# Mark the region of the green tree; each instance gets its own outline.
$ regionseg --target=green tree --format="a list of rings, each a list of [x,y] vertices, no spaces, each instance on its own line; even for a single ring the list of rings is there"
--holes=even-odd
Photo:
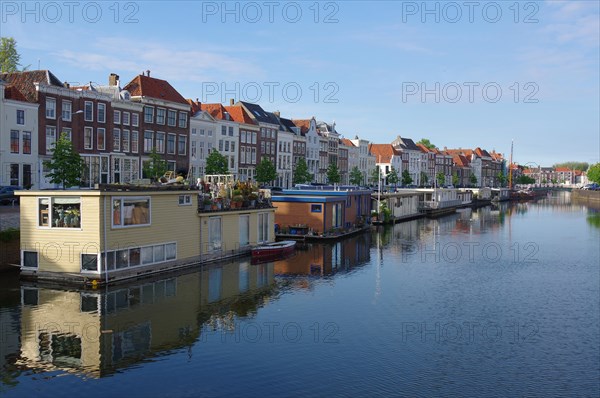
[[[589,168],[587,172],[587,176],[590,181],[600,184],[600,163],[596,163]]]
[[[444,173],[440,172],[436,174],[436,179],[438,187],[439,186],[443,186],[445,182],[445,177]]]
[[[350,172],[349,176],[349,180],[350,184],[355,185],[361,185],[363,180],[363,176],[358,167],[359,166],[354,166]]]
[[[304,158],[300,157],[294,171],[293,178],[293,184],[300,184],[307,183],[311,182],[313,178],[312,174],[308,172],[308,167]]]
[[[425,186],[428,182],[428,176],[426,172],[421,171],[420,176],[421,181],[421,185]]]
[[[16,48],[16,41],[11,37],[0,37],[0,71],[3,73],[16,72],[19,70],[20,62],[20,56]]]
[[[470,184],[471,182],[472,186],[475,186],[476,185],[478,181],[476,176],[472,173],[471,174],[469,178]]]
[[[429,139],[423,138],[421,140],[417,142],[417,144],[421,144],[425,146],[426,148],[431,149],[438,148],[433,144],[431,143]]]
[[[404,186],[412,184],[413,180],[409,173],[407,169],[405,169],[402,173],[402,185]]]
[[[166,161],[157,153],[156,148],[153,148],[149,156],[151,158],[143,163],[143,173],[146,177],[151,179],[153,181],[157,181],[160,177],[164,175],[168,169],[168,165]]]
[[[334,162],[330,162],[329,166],[327,170],[327,178],[329,183],[339,183],[341,178],[337,166]]]
[[[501,187],[504,187],[507,180],[507,178],[505,174],[501,171],[497,174],[497,178],[499,183]]]
[[[393,187],[397,187],[397,183],[399,182],[399,177],[397,172],[393,166],[392,166],[390,171],[387,176],[387,182],[388,184],[392,184],[395,186]]]
[[[525,175],[521,175],[516,179],[516,183],[519,184],[533,184],[535,183],[535,179],[531,177]]]
[[[452,175],[452,182],[455,187],[458,185],[459,181],[459,177],[457,173],[455,171]]]
[[[59,140],[55,143],[53,153],[51,160],[44,162],[44,165],[52,171],[46,175],[51,179],[49,181],[54,184],[61,184],[63,189],[74,186],[81,186],[81,178],[86,169],[85,163],[81,156],[75,150],[71,141],[67,138],[67,134],[63,132],[60,136]]]
[[[208,156],[206,160],[206,165],[205,174],[209,175],[213,175],[217,174],[218,175],[229,174],[228,163],[227,158],[216,150],[214,148]]]
[[[380,176],[380,168],[377,166],[376,166],[371,173],[371,180],[373,185],[378,185]]]
[[[575,170],[586,171],[590,165],[586,162],[569,161],[569,162],[558,163],[553,165],[553,168],[561,167],[565,167],[571,170]]]
[[[268,158],[264,157],[261,161],[256,168],[256,179],[259,183],[264,184],[274,181],[277,177],[276,169],[272,162]]]

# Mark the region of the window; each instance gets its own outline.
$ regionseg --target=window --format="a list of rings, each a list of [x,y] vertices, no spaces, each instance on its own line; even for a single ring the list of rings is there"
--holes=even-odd
[[[55,119],[56,117],[56,99],[52,98],[46,98],[46,118],[51,119]]]
[[[19,164],[14,163],[16,164],[10,164],[10,185],[13,186],[18,186],[19,184]]]
[[[143,198],[128,197],[124,198],[112,198],[113,216],[113,227],[147,226],[151,224],[151,217],[150,198]]]
[[[131,151],[134,153],[138,153],[138,138],[139,134],[138,131],[132,131],[131,134]]]
[[[267,242],[269,239],[269,214],[267,213],[259,213],[258,216],[258,243]]]
[[[213,130],[211,130],[209,129],[207,133],[208,136],[211,137],[213,136]]]
[[[157,108],[156,111],[156,123],[162,125],[166,124],[165,123],[166,109],[162,108]]]
[[[311,212],[317,213],[321,213],[322,211],[322,205],[320,204],[312,204],[311,207]]]
[[[144,121],[147,123],[153,123],[154,121],[154,109],[153,107],[145,106],[144,109]]]
[[[105,128],[98,128],[97,131],[97,149],[102,150],[106,149],[105,148]]]
[[[85,101],[84,112],[84,116],[85,116],[84,120],[87,121],[93,121],[93,103],[90,101]]]
[[[25,123],[25,112],[26,111],[17,109],[16,112],[16,124],[20,125],[24,125]]]
[[[98,113],[97,118],[98,122],[103,123],[105,123],[106,119],[106,104],[102,103],[98,103]]]
[[[225,140],[225,151],[229,152],[227,151],[229,151],[230,142],[227,140]]]
[[[22,266],[28,268],[38,268],[38,252],[32,251],[23,251],[22,254]]]
[[[32,185],[31,172],[31,165],[29,164],[23,164],[22,169],[23,167],[22,186],[26,187],[30,187]]]
[[[197,153],[197,143],[196,141],[192,141],[191,144],[191,157],[194,159],[196,159]]]
[[[249,220],[250,216],[248,215],[240,215],[239,220],[239,226],[240,230],[239,237],[239,245],[242,246],[247,246],[249,243],[249,229],[250,224]]]
[[[192,128],[191,130],[191,134],[194,135],[198,134],[197,133],[197,129],[196,128]]]
[[[113,131],[113,151],[119,152],[121,149],[120,150],[121,142],[121,131],[119,128],[115,128]]]
[[[209,244],[208,250],[219,250],[222,248],[221,233],[221,217],[210,217],[209,220],[209,235],[208,246]]]
[[[151,152],[154,146],[153,143],[153,132],[151,131],[145,131],[144,134],[144,152],[148,153]]]
[[[25,154],[31,154],[31,132],[27,131],[24,131],[22,137],[23,135],[22,142],[22,153]]]
[[[130,125],[130,113],[128,112],[123,112],[122,117],[122,121],[123,125]]]
[[[57,197],[49,198],[38,198],[39,218],[38,225],[42,227],[61,228],[80,228],[81,218],[81,201],[79,197]]]
[[[235,143],[236,142],[232,141],[230,147],[231,152],[235,152]]]
[[[187,137],[182,135],[178,136],[178,154],[181,155],[186,155],[187,151],[186,149],[187,145]]]
[[[225,136],[227,134],[227,130],[226,126],[222,125],[224,126],[221,126],[221,135]]]
[[[122,148],[123,152],[129,152],[130,148],[130,131],[128,130],[123,130],[122,141]]]
[[[113,121],[114,124],[120,124],[121,122],[121,111],[117,110],[114,110]]]
[[[19,153],[19,142],[19,131],[17,130],[11,130],[10,135],[10,149],[11,153]]]
[[[170,154],[175,154],[175,145],[176,135],[174,134],[168,134],[167,149],[167,153]]]
[[[168,110],[168,119],[167,121],[169,126],[176,126],[176,122],[177,112],[173,110]]]
[[[179,195],[178,199],[178,203],[180,206],[183,205],[191,205],[192,203],[191,199],[191,195]]]
[[[164,153],[165,149],[165,133],[161,132],[157,132],[156,135],[156,152],[160,153]]]
[[[233,136],[234,135],[234,131],[232,126],[229,126],[228,129],[229,136]]]
[[[187,128],[187,117],[188,117],[187,113],[183,112],[179,112],[179,127],[182,128]]]
[[[252,144],[256,144],[257,142],[257,134],[256,132],[252,132]]]
[[[99,254],[83,254],[82,252],[81,257],[81,270],[84,271],[98,271]]]
[[[72,141],[72,129],[70,128],[62,128],[61,137],[64,134],[66,138],[70,141]]]
[[[47,126],[46,129],[46,151],[47,153],[51,153],[53,152],[56,140],[56,127],[51,126]]]
[[[138,127],[139,125],[139,114],[135,113],[132,113],[131,116],[131,125],[135,127]]]
[[[176,259],[177,250],[176,243],[167,243],[163,244],[140,247],[133,247],[107,252],[107,261],[109,271],[117,269],[123,269],[129,267],[133,267],[141,265],[147,265]],[[170,295],[167,291],[167,296]]]

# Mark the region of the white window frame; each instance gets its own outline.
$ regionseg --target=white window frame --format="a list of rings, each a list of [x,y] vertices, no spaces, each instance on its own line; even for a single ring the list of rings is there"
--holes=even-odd
[[[105,123],[106,121],[106,104],[104,103],[98,102],[97,107],[97,121],[100,123]]]
[[[85,274],[99,274],[102,267],[101,266],[101,253],[80,253],[80,273]],[[89,256],[87,255],[91,256],[95,255],[96,257],[96,261],[97,267],[95,271],[93,270],[87,270],[83,269],[83,257],[84,255]]]
[[[84,120],[87,121],[92,121],[94,120],[93,115],[94,111],[93,102],[91,101],[85,101],[84,106]],[[88,117],[88,108],[89,106],[90,115],[89,119]]]
[[[56,98],[50,97],[46,97],[46,118],[49,119],[56,119]]]
[[[121,124],[121,111],[117,110],[114,110],[113,119],[113,123],[116,124]]]
[[[21,250],[21,267],[25,269],[31,270],[35,269],[39,269],[39,253],[38,251],[28,250]],[[24,262],[25,258],[25,252],[35,253],[36,255],[36,267],[26,267]]]
[[[112,228],[117,229],[135,228],[144,227],[148,227],[152,225],[152,201],[150,196],[112,196],[110,199],[111,212],[112,214],[115,199],[120,201],[120,224],[114,224],[114,213],[111,217],[111,224]],[[148,201],[148,223],[144,224],[135,224],[125,225],[125,212],[121,209],[123,209],[123,200],[131,200]]]

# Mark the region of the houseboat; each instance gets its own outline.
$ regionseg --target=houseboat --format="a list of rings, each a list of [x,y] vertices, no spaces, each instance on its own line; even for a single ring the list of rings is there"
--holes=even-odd
[[[458,190],[453,188],[437,188],[433,189],[420,189],[414,190],[423,194],[423,200],[419,205],[419,210],[428,217],[434,217],[454,213],[458,207],[462,205],[462,201],[458,195]]]
[[[422,217],[423,213],[419,209],[419,205],[423,200],[424,194],[420,192],[402,190],[401,192],[387,193],[373,193],[371,196],[371,204],[373,211],[373,218],[372,223],[375,225],[400,222]]]
[[[268,203],[246,208],[229,208],[227,203],[216,209],[204,207],[206,197],[199,191],[176,186],[150,187],[100,185],[98,189],[75,190],[23,191],[18,193],[21,200],[20,224],[21,228],[21,277],[65,283],[88,283],[96,285],[239,255],[249,254],[252,246],[264,243],[274,242],[274,208]]]
[[[491,201],[494,202],[499,202],[506,201],[510,200],[510,189],[506,188],[491,188]]]
[[[271,198],[273,204],[277,209],[275,215],[275,222],[279,237],[283,239],[291,239],[295,237],[300,237],[304,239],[320,239],[337,238],[361,231],[368,227],[371,208],[371,190],[361,188],[354,186],[324,186],[298,185],[295,189],[283,190],[275,194]]]

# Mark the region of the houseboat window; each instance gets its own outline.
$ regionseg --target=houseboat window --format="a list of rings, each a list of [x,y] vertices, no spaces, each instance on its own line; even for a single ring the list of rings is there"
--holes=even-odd
[[[221,217],[214,217],[209,219],[209,250],[220,250],[222,245],[221,240]]]
[[[168,243],[139,247],[135,247],[107,252],[107,258],[109,261],[108,270],[111,271],[115,269],[120,270],[129,267],[133,267],[158,263],[170,260],[176,260],[177,256],[176,257],[177,250],[176,243]]]
[[[166,260],[171,260],[176,259],[176,244],[174,243],[170,243],[172,244],[166,244],[165,247],[165,252]]]
[[[179,195],[178,200],[178,204],[181,205],[191,205],[191,195]]]
[[[135,266],[140,265],[140,248],[132,248],[130,249],[129,250],[129,265],[131,266]]]
[[[98,255],[96,254],[81,254],[81,267],[82,271],[98,271]]]
[[[320,213],[322,212],[322,205],[318,204],[312,204],[311,207],[311,212]]]
[[[268,241],[269,239],[269,214],[267,213],[259,213],[258,216],[258,241],[259,243]]]
[[[114,270],[115,268],[115,253],[113,252],[107,252],[106,255],[106,262],[107,260],[106,266],[108,270]]]
[[[39,226],[58,228],[81,228],[81,200],[77,197],[56,197],[54,198],[39,198]]]
[[[130,226],[143,226],[151,224],[150,213],[150,198],[112,198],[113,216],[113,227],[117,226],[117,227],[121,226],[125,227]]]
[[[144,265],[153,263],[153,248],[151,247],[145,247],[141,249],[142,258],[142,262]]]
[[[126,268],[128,265],[128,250],[126,249],[124,250],[120,250],[116,252],[116,268],[119,269]]]
[[[164,245],[156,245],[158,246],[154,246],[154,261],[157,262],[161,262],[165,260]]]
[[[36,252],[24,251],[23,254],[23,267],[32,268],[37,268],[38,266],[38,253]]]

